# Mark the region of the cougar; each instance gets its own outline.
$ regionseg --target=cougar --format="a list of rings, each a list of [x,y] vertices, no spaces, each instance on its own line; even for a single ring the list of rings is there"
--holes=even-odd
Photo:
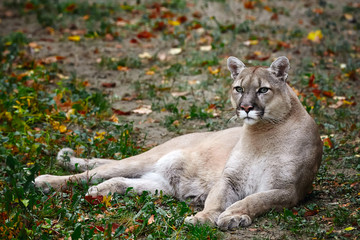
[[[250,225],[255,217],[271,209],[280,209],[296,205],[311,189],[313,180],[320,165],[322,154],[322,144],[316,124],[306,111],[290,86],[286,82],[290,65],[289,60],[285,57],[279,57],[268,67],[245,67],[244,63],[234,57],[229,57],[226,62],[233,81],[231,88],[231,102],[235,110],[234,116],[239,120],[240,126],[216,132],[194,133],[177,137],[138,155],[121,160],[99,159],[84,159],[75,157],[71,149],[65,148],[58,153],[57,160],[66,167],[77,168],[85,172],[67,176],[42,175],[35,178],[35,185],[47,191],[51,188],[58,190],[66,187],[68,181],[88,181],[90,185],[105,179],[102,183],[90,187],[87,194],[91,196],[107,195],[113,193],[125,193],[130,186],[138,193],[145,191],[154,192],[158,190],[182,200],[190,200],[191,204],[204,205],[203,210],[185,219],[189,223],[208,223],[213,224],[224,230]]]

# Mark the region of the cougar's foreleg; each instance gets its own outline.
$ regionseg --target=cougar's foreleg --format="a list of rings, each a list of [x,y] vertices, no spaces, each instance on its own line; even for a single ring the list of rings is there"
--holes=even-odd
[[[284,189],[275,189],[266,191],[253,194],[246,197],[245,198],[234,203],[230,206],[223,212],[219,216],[216,223],[220,229],[224,230],[228,230],[233,229],[239,226],[248,226],[252,223],[252,219],[259,215],[264,213],[272,209],[281,209],[285,207],[289,207],[294,206],[297,202],[297,198],[294,190]]]

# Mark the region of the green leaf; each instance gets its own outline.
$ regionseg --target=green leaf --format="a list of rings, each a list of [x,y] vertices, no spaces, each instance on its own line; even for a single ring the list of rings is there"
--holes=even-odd
[[[27,199],[22,199],[21,201],[24,205],[26,208],[29,204],[29,200]]]
[[[75,240],[80,238],[82,225],[81,223],[77,223],[75,226],[75,229],[72,235],[71,236],[72,240]]]

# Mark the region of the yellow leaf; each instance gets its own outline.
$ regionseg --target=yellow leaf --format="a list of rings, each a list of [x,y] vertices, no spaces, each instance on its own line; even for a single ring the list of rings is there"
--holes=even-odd
[[[75,41],[76,42],[81,40],[81,37],[77,35],[72,35],[74,36],[69,36],[68,39],[70,41]]]
[[[344,13],[344,18],[345,16],[346,20],[351,21],[355,20],[354,19],[353,15],[346,13],[345,15]]]
[[[11,121],[12,120],[12,116],[11,112],[5,112],[5,115],[8,121]]]
[[[104,134],[105,136],[106,132],[96,132],[96,136],[93,138],[96,139],[103,140],[104,138]]]
[[[111,199],[111,195],[107,196],[103,196],[102,204],[103,202],[106,206],[107,207],[111,207],[111,202],[110,204]]]
[[[256,45],[260,42],[257,40],[249,40],[242,43],[247,46],[253,45]]]
[[[114,114],[110,117],[110,121],[117,123],[119,123],[118,117]]]
[[[348,227],[343,230],[347,231],[351,231],[355,229],[354,227]]]
[[[173,26],[177,26],[181,24],[181,22],[174,20],[176,21],[170,20],[169,19],[168,23]]]
[[[146,72],[146,75],[154,75],[155,73],[156,72],[150,70]]]
[[[213,68],[209,66],[208,69],[209,72],[214,75],[218,74],[220,72],[220,68],[212,69]]]
[[[60,125],[59,128],[60,133],[65,133],[67,131],[67,127],[64,125]]]
[[[317,43],[321,42],[320,41],[323,37],[321,30],[315,30],[317,31],[310,32],[307,37],[307,39],[313,42]]]
[[[69,120],[70,120],[71,115],[74,115],[75,113],[75,109],[70,109],[66,114],[66,119]]]

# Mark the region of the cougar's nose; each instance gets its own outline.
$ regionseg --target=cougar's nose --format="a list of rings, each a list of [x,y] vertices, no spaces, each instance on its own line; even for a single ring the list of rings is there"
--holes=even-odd
[[[254,110],[254,107],[250,105],[242,105],[240,106],[242,110],[243,110],[247,113],[249,113],[253,108]]]

